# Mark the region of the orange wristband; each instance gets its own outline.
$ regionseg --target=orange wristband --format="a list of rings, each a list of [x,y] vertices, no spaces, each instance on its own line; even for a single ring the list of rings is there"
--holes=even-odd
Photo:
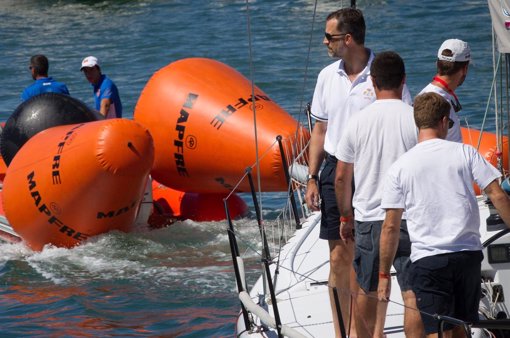
[[[340,218],[340,222],[341,222],[345,223],[350,221],[352,218],[351,216],[346,216],[348,217],[341,216]]]
[[[391,275],[387,273],[381,272],[379,272],[379,278],[386,279],[390,279],[391,277]]]

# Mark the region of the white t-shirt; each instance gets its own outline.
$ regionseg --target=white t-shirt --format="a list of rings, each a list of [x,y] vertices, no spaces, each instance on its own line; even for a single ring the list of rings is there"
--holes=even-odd
[[[407,216],[407,224],[412,247],[411,258],[413,262],[424,257],[446,253],[468,250],[481,250],[479,211],[473,188],[473,180],[483,189],[490,183],[502,175],[471,146],[440,139],[431,139],[420,143],[399,158],[389,170],[384,188],[381,207],[386,208],[405,209]]]
[[[433,92],[438,94],[447,100],[450,104],[450,117],[454,122],[453,128],[449,129],[446,139],[447,140],[462,143],[462,136],[460,126],[460,119],[458,114],[454,110],[453,106],[456,101],[454,97],[449,93],[441,88],[431,83],[429,83],[418,95],[429,92]]]
[[[380,208],[384,180],[390,166],[404,153],[416,145],[418,132],[415,123],[412,107],[400,100],[394,99],[377,100],[352,117],[348,124],[335,153],[338,160],[354,164],[354,171],[355,189],[353,197],[353,206],[355,210],[355,219],[359,221],[369,221],[384,220],[386,211]]]

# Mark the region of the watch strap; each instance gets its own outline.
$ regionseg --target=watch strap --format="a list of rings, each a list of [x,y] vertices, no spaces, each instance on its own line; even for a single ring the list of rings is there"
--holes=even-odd
[[[307,182],[312,179],[316,180],[317,182],[318,180],[318,175],[316,175],[308,174],[307,177]]]

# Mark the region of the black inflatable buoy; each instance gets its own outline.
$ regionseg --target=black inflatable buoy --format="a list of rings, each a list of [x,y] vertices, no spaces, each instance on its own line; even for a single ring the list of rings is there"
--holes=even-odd
[[[99,120],[103,117],[98,113],[91,109],[83,102],[70,96],[58,93],[45,93],[33,97],[19,105],[6,122],[0,137],[0,152],[5,162],[8,166],[18,151],[31,137],[44,130],[56,126],[74,124]]]

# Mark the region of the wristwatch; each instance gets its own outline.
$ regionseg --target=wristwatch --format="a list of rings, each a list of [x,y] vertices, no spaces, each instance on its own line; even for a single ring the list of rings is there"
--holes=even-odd
[[[318,181],[318,175],[316,175],[308,174],[307,177],[306,181],[308,182],[309,180],[314,179],[316,181]]]

